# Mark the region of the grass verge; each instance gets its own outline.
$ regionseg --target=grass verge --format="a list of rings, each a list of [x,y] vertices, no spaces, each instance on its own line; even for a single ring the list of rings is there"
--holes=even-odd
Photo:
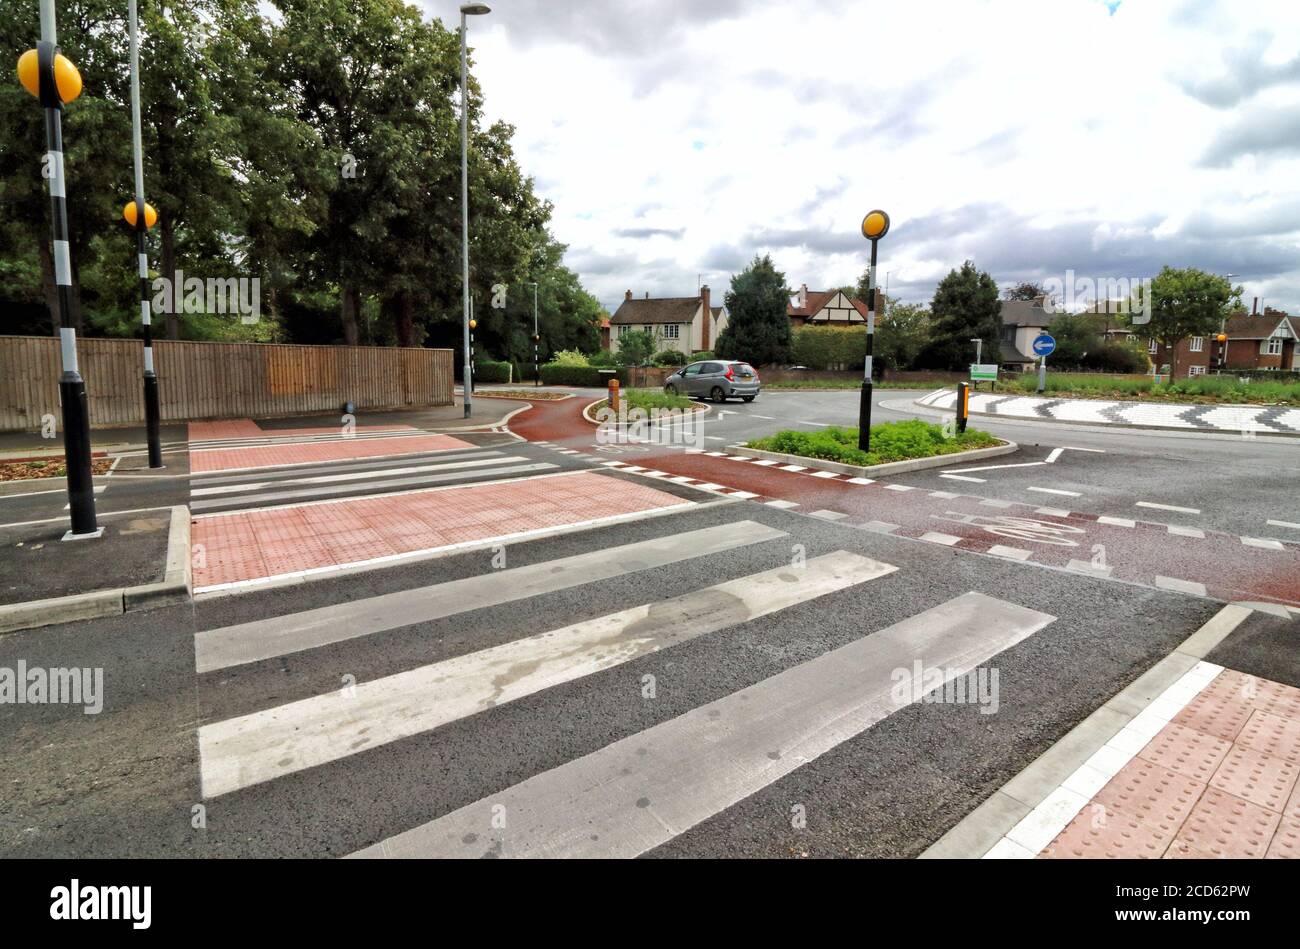
[[[706,407],[685,396],[667,394],[657,389],[639,388],[621,390],[621,398],[626,402],[628,409],[641,409],[647,411],[654,409],[679,409],[701,411]],[[609,400],[602,400],[593,408],[593,413],[607,406]]]
[[[832,427],[812,432],[784,430],[770,436],[748,442],[746,447],[837,462],[850,465],[865,466],[930,457],[1001,445],[1000,440],[985,432],[969,429],[961,435],[947,436],[941,426],[917,419],[872,425],[871,432],[871,451],[864,452],[858,449],[858,428]]]

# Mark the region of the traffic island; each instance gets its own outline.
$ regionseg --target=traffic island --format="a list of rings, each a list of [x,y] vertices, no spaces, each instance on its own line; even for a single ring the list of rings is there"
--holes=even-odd
[[[864,453],[857,448],[859,432],[856,428],[829,427],[813,433],[789,429],[744,445],[745,454],[765,460],[863,478],[872,478],[936,467],[946,467],[1008,454],[1018,451],[1018,444],[973,429],[960,433],[949,433],[944,427],[918,420],[886,423],[871,428],[871,449]]]
[[[190,515],[185,505],[132,514],[101,516],[104,535],[92,543],[70,544],[60,543],[67,526],[64,521],[0,529],[0,544],[5,552],[6,576],[0,588],[0,633],[117,614],[187,600],[191,589],[190,542]]]

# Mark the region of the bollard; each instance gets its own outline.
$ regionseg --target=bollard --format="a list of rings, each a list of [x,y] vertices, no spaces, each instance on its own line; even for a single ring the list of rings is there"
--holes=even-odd
[[[611,377],[608,382],[608,402],[610,409],[616,413],[619,411],[619,392],[620,384],[617,377]]]
[[[965,434],[969,413],[969,404],[970,384],[961,381],[958,385],[958,394],[956,408],[956,426],[958,434]]]

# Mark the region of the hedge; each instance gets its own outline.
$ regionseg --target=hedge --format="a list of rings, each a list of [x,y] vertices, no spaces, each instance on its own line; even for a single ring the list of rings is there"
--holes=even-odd
[[[477,357],[474,362],[475,384],[511,383],[511,363],[503,361],[496,361]]]
[[[604,388],[613,373],[595,367],[585,366],[566,366],[549,363],[541,367],[542,380],[545,384]],[[628,384],[628,371],[625,367],[617,369],[616,374],[621,384]]]

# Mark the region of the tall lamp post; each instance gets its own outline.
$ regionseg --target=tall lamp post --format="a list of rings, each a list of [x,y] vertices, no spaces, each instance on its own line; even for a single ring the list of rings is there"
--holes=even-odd
[[[878,241],[886,235],[890,226],[889,216],[879,209],[869,212],[863,220],[861,228],[863,235],[870,243],[870,260],[867,285],[868,305],[867,338],[864,375],[860,401],[858,448],[864,452],[869,451],[873,385],[873,353],[875,322],[877,253]]]
[[[462,267],[463,289],[463,348],[464,362],[463,377],[464,399],[464,418],[470,418],[472,410],[472,381],[470,323],[469,249],[468,166],[468,105],[467,34],[467,17],[471,15],[486,15],[491,9],[483,3],[467,3],[460,6],[461,20],[460,32],[461,44],[461,93],[462,101],[461,130],[462,210]]]
[[[154,366],[151,330],[146,232],[157,220],[156,210],[144,202],[144,192],[137,0],[129,0],[128,5],[134,172],[134,200],[125,207],[124,218],[136,231],[141,318],[143,333],[143,379],[149,468],[156,469],[163,468],[160,438],[160,418],[158,384]]]
[[[539,346],[540,338],[538,324],[538,282],[531,282],[530,284],[534,290],[534,328],[533,341],[534,355],[535,387],[540,387],[540,377]]]
[[[83,84],[75,65],[58,51],[55,0],[40,0],[40,41],[36,49],[25,52],[18,61],[18,76],[25,89],[39,100],[44,109],[46,140],[45,168],[51,204],[52,252],[56,289],[56,312],[60,327],[62,375],[60,385],[66,471],[71,527],[64,540],[100,537],[103,530],[97,523],[92,472],[88,404],[84,380],[79,371],[75,325],[71,317],[72,272],[66,208],[66,185],[61,126],[62,106],[78,98]]]

